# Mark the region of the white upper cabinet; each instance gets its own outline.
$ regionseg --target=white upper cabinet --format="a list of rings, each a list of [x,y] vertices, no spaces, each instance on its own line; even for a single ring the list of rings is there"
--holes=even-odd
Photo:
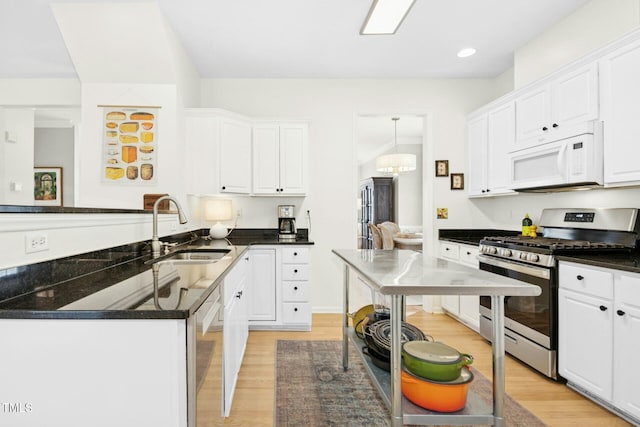
[[[219,177],[217,172],[218,156],[217,144],[218,136],[218,123],[215,117],[208,114],[204,114],[188,112],[186,119],[185,144],[185,158],[186,162],[185,173],[185,190],[187,194],[195,194],[200,195],[217,193],[219,187],[218,183]]]
[[[219,180],[220,186],[220,192],[227,193],[245,193],[247,194],[251,192],[251,148],[252,128],[249,122],[241,121],[222,117],[220,120],[220,162],[219,166],[220,176]]]
[[[640,78],[640,41],[636,41],[612,52],[600,60],[601,105],[602,117],[604,124],[604,177],[605,185],[624,185],[637,184],[640,180],[640,119]]]
[[[251,188],[251,122],[241,116],[219,109],[189,109],[186,113],[186,139],[185,143],[186,153],[186,171],[185,188],[187,194],[214,194],[227,192],[232,193],[250,193]]]
[[[512,151],[518,150],[564,138],[575,134],[575,127],[591,120],[597,119],[599,113],[598,90],[598,71],[596,62],[565,73],[549,82],[545,82],[535,86],[519,95],[515,100],[516,122],[516,143]]]
[[[266,123],[253,125],[253,193],[267,195],[304,195],[307,190],[307,161],[308,125],[301,123]]]
[[[469,196],[482,196],[503,194],[512,192],[509,188],[508,152],[512,149],[515,140],[514,121],[515,117],[514,108],[514,103],[510,101],[502,105],[496,106],[485,113],[469,121],[467,127],[469,186]]]

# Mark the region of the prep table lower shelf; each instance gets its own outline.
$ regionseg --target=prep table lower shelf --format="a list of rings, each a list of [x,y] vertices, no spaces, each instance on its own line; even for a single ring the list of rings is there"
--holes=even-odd
[[[448,413],[430,411],[413,404],[403,396],[402,400],[403,424],[427,425],[494,425],[494,418],[492,412],[492,406],[484,401],[479,395],[469,390],[465,407],[460,411]],[[350,328],[348,335],[363,363],[365,368],[386,405],[388,410],[391,410],[391,377],[390,373],[374,365],[369,357],[362,352],[365,342],[357,336],[354,330]]]

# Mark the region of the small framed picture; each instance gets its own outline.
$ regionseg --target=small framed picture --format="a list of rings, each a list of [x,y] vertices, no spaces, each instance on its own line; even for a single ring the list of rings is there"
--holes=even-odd
[[[63,186],[62,177],[62,167],[34,167],[34,204],[42,206],[62,206],[62,192]]]
[[[463,190],[464,188],[464,174],[462,173],[452,173],[451,176],[451,190]]]
[[[435,176],[438,177],[445,177],[449,175],[449,169],[448,160],[436,160],[435,163]]]

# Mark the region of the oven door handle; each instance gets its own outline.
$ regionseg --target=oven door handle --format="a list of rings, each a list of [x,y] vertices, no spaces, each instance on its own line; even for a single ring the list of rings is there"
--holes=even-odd
[[[478,255],[479,262],[511,270],[543,279],[550,280],[551,276],[551,270],[547,268],[526,265],[494,258],[484,255]]]

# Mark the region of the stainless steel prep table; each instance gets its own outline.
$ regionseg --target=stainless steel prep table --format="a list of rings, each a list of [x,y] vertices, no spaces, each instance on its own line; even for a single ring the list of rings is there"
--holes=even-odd
[[[349,302],[349,273],[351,268],[368,281],[368,285],[380,294],[391,296],[391,368],[387,390],[369,367],[368,370],[390,408],[392,427],[398,427],[404,423],[425,425],[466,424],[478,424],[504,426],[504,311],[503,306],[504,296],[537,296],[542,290],[537,286],[457,264],[409,250],[332,250],[345,264],[343,275],[344,287],[343,320],[343,368],[348,370],[348,342],[352,333],[348,325]],[[474,413],[466,408],[454,414],[448,414],[419,410],[402,396],[400,379],[401,365],[401,323],[404,311],[404,296],[409,295],[490,295],[492,299],[493,328],[492,332],[493,382],[493,413]],[[383,395],[389,393],[388,399]]]

